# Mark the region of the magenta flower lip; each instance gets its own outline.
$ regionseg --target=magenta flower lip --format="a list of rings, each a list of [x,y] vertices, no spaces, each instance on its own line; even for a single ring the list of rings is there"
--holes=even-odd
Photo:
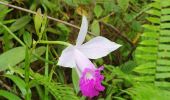
[[[104,76],[100,74],[100,71],[103,70],[103,66],[97,69],[91,69],[87,68],[84,70],[80,79],[79,85],[80,87],[80,89],[83,95],[88,97],[93,98],[94,96],[98,96],[100,91],[104,91],[105,87],[101,85],[101,83],[104,78]]]

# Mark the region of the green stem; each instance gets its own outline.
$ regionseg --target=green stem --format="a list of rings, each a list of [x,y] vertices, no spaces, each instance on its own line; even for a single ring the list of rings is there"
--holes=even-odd
[[[49,68],[48,64],[50,63],[46,62],[45,63],[45,76],[48,77],[48,73],[49,69],[48,66]],[[48,58],[48,54],[49,50],[48,52],[49,47],[47,43],[46,50],[46,60],[48,61],[49,60]],[[48,100],[48,91],[46,87],[45,88],[45,99],[43,100]]]
[[[13,38],[17,40],[21,45],[25,47],[26,46],[14,33],[6,26],[0,22],[0,24],[8,33],[9,31],[9,34],[13,36]]]
[[[57,62],[58,61],[54,62],[56,61],[51,61],[47,60],[42,57],[38,56],[40,55],[34,54],[32,55],[34,56],[38,59],[42,61],[47,62],[50,64],[56,64]]]
[[[25,75],[26,89],[26,93],[25,98],[26,100],[30,100],[31,97],[29,91],[29,81],[30,67],[29,69],[30,63],[30,52],[28,48],[29,47],[26,47],[25,54]]]
[[[58,44],[68,46],[72,45],[66,42],[60,41],[46,41],[40,40],[42,41],[38,41],[37,43],[46,44]]]

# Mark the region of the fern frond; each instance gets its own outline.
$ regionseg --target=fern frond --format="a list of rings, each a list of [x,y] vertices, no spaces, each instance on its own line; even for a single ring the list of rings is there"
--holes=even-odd
[[[36,86],[38,84],[45,86],[49,91],[56,99],[57,100],[78,100],[78,98],[75,94],[73,89],[72,88],[62,84],[55,82],[49,81],[49,79],[37,73],[35,73],[33,74],[34,78],[34,79],[31,83],[35,84],[36,82]]]
[[[48,90],[51,94],[52,95],[54,96],[56,100],[79,100],[79,99],[74,92],[73,88],[70,87],[66,85],[52,81],[48,80],[50,79],[46,77],[37,73],[34,73],[32,70],[30,74],[33,79],[29,84],[30,86],[30,88],[35,86],[38,85],[42,85],[48,89]],[[24,76],[24,70],[20,68],[13,68],[9,69],[13,72],[14,72],[20,75],[20,76]]]
[[[160,89],[152,85],[140,84],[137,85],[133,87],[128,89],[127,92],[130,96],[131,95],[132,100],[169,100],[170,92],[162,89]]]
[[[166,88],[166,87],[170,87],[170,0],[154,0],[154,2],[149,5],[151,7],[146,13],[150,14],[148,15],[150,16],[146,19],[151,23],[149,24],[143,25],[145,29],[145,30],[142,36],[141,42],[140,42],[138,47],[137,47],[135,56],[137,61],[139,61],[139,66],[134,69],[134,71],[138,73],[140,75],[136,78],[138,81],[145,82],[149,82],[159,87]]]

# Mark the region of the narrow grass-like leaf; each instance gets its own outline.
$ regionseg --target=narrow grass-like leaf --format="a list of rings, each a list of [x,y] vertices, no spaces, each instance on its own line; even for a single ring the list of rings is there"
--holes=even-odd
[[[31,82],[35,85],[36,83],[36,85],[40,84],[46,87],[49,91],[56,99],[57,100],[78,100],[78,98],[73,91],[73,90],[72,88],[62,84],[50,81],[49,80],[48,78],[41,75],[37,73],[33,73],[35,74],[32,73],[33,77],[34,77],[34,80]]]
[[[6,74],[5,77],[9,78],[10,79],[15,83],[22,93],[24,96],[26,94],[26,90],[25,89],[26,85],[24,81],[24,79],[23,81],[20,77],[13,75]],[[29,92],[31,92],[30,89]]]
[[[0,90],[0,96],[2,96],[8,100],[21,100],[21,98],[20,98],[14,94],[10,92],[4,90]]]
[[[79,91],[79,77],[75,69],[73,67],[72,72],[72,79],[74,87],[74,88],[77,94]]]
[[[16,22],[12,24],[10,28],[9,29],[13,32],[14,32],[22,28],[26,25],[31,21],[31,17],[29,16],[24,16],[16,20]]]

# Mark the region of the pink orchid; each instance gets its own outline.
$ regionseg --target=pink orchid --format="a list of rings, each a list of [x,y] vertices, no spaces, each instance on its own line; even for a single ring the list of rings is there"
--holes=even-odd
[[[116,44],[117,43],[111,41],[104,37],[100,36],[98,36],[83,44],[83,42],[87,33],[88,29],[88,22],[86,17],[84,16],[83,15],[82,23],[78,37],[75,46],[71,45],[64,49],[59,59],[58,64],[59,65],[65,67],[75,68],[80,78],[79,84],[80,88],[81,91],[84,96],[93,97],[98,95],[101,90],[102,92],[105,88],[101,84],[101,83],[104,78],[104,76],[100,74],[100,71],[103,70],[103,67],[97,68],[94,65],[89,59],[97,59],[103,57],[107,55],[111,52],[119,48],[122,45]]]

